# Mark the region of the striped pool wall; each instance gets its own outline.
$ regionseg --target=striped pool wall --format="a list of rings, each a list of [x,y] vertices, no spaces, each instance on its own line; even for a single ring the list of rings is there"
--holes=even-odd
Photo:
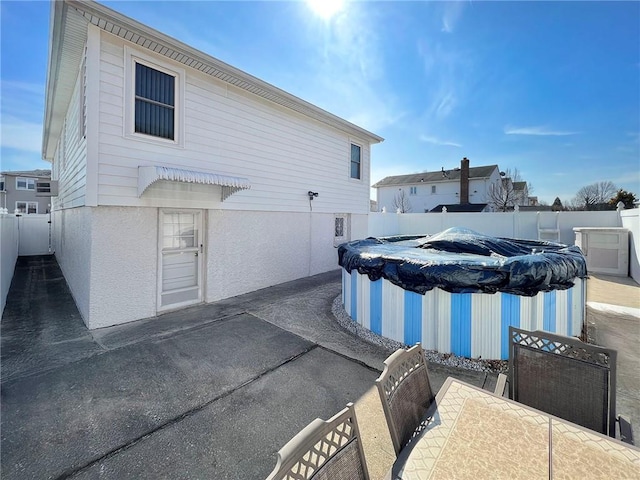
[[[384,279],[372,281],[365,275],[361,275],[355,270],[350,274],[342,269],[342,301],[346,311],[354,321],[377,334],[410,345],[420,341],[425,349],[473,358],[494,359],[508,359],[509,338],[508,333],[509,325],[529,330],[543,330],[563,335],[579,336],[584,322],[585,308],[586,280],[575,278],[573,288],[540,293],[533,297],[518,296],[506,293],[486,294],[452,294],[436,288],[422,295],[403,289]]]

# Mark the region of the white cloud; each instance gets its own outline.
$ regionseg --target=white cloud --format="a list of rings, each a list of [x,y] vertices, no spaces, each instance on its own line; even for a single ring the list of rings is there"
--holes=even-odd
[[[575,135],[582,132],[574,131],[554,130],[544,126],[520,127],[505,126],[504,133],[508,135],[519,135],[542,136],[566,136]]]
[[[44,92],[43,85],[36,83],[21,82],[17,81],[6,80],[2,80],[2,87],[3,91],[11,90],[12,91],[21,91],[32,95],[36,95],[43,96]]]
[[[436,100],[435,104],[435,112],[438,118],[443,118],[451,114],[455,107],[457,103],[455,96],[453,92],[446,92],[443,96]]]
[[[420,135],[419,139],[423,142],[430,143],[435,145],[446,146],[458,147],[462,147],[462,145],[458,143],[452,141],[444,140],[438,138],[434,136]]]
[[[443,3],[444,9],[442,20],[442,31],[448,33],[452,33],[454,30],[462,14],[464,3],[460,1],[448,1]]]
[[[418,42],[417,52],[423,64],[424,74],[423,83],[428,86],[424,91],[426,121],[442,120],[452,115],[459,105],[463,104],[474,81],[469,73],[475,71],[473,57],[463,50],[453,50],[437,42],[423,38]]]
[[[1,121],[2,121],[1,128],[2,135],[0,141],[2,148],[10,148],[21,151],[41,153],[42,141],[42,125],[38,123],[25,121],[11,116],[3,115]]]

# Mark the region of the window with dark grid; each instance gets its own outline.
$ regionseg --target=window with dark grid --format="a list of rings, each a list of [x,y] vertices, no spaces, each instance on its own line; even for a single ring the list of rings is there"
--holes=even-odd
[[[135,85],[135,132],[159,137],[174,140],[175,122],[175,77],[136,62]]]

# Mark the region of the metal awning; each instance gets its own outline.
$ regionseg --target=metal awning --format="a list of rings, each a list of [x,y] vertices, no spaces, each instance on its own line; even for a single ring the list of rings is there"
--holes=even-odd
[[[241,190],[250,189],[251,185],[249,179],[245,178],[176,168],[160,166],[138,166],[138,197],[141,197],[145,190],[150,186],[156,182],[162,180],[178,182],[204,184],[222,186],[221,200],[224,201],[231,195]]]

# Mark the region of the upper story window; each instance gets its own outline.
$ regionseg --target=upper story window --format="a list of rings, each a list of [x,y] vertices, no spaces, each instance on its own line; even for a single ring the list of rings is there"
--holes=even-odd
[[[5,191],[5,181],[4,176],[0,176],[0,191]]]
[[[135,63],[135,132],[175,140],[175,77],[137,62]]]
[[[125,46],[125,53],[126,63],[125,74],[126,78],[125,87],[126,102],[125,107],[125,127],[124,134],[129,138],[149,142],[159,142],[167,146],[184,146],[184,89],[186,74],[185,70],[179,66],[141,51]]]
[[[31,178],[17,177],[16,180],[16,190],[35,190],[36,180],[37,179]]]
[[[414,187],[410,187],[410,195],[416,195],[417,193],[417,187],[413,186]]]
[[[361,179],[361,173],[362,175],[361,166],[361,147],[355,144],[351,144],[350,163],[350,177],[354,179]]]
[[[436,193],[436,187],[437,186],[433,185],[431,187],[431,193],[434,194]]]

